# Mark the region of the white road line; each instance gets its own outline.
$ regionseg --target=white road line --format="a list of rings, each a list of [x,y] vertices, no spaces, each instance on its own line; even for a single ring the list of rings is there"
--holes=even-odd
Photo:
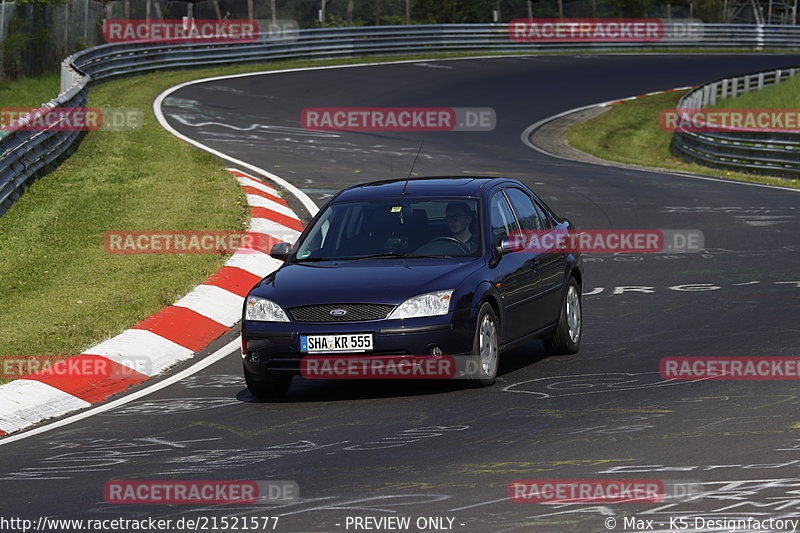
[[[713,182],[789,191],[797,193],[800,189],[771,185],[752,183],[743,181],[726,179],[687,173],[653,169],[641,169],[618,165],[611,162],[594,162],[578,161],[549,152],[533,144],[530,140],[531,134],[537,129],[547,123],[567,115],[580,111],[597,107],[606,107],[615,102],[622,100],[635,99],[635,97],[616,99],[571,109],[546,118],[528,126],[521,134],[521,141],[528,147],[538,152],[551,157],[573,162],[617,168],[634,171],[655,173]],[[674,90],[686,89],[690,87],[682,87]]]
[[[210,285],[200,285],[175,303],[175,307],[182,307],[192,310],[225,326],[231,328],[241,319],[244,298],[218,286]]]
[[[74,410],[88,407],[90,403],[43,382],[25,379],[17,379],[5,385],[2,405],[0,405],[0,430],[9,433],[17,431],[41,420],[60,416]]]
[[[285,179],[273,173],[214,149],[178,132],[167,121],[161,109],[164,100],[174,92],[188,86],[209,82],[254,76],[258,76],[307,71],[352,68],[376,67],[389,65],[421,63],[420,59],[415,60],[403,60],[374,63],[364,63],[345,65],[335,65],[272,70],[211,77],[188,81],[169,88],[157,96],[153,103],[153,111],[159,123],[168,131],[180,139],[194,146],[223,159],[234,163],[267,178],[280,185],[293,194],[301,201],[312,217],[320,210],[313,201],[303,192]],[[522,54],[513,56],[503,55],[494,55],[448,58],[444,58],[433,60],[424,60],[441,62],[503,58],[518,58],[535,57],[542,54],[531,54],[531,56]],[[619,54],[623,55],[636,55],[634,54]]]
[[[271,200],[258,195],[247,193],[246,198],[249,206],[254,207],[262,207],[295,220],[300,220],[291,208]]]
[[[125,366],[132,368],[150,377],[155,376],[176,363],[194,356],[194,351],[179,344],[159,334],[148,330],[130,328],[112,338],[82,352],[83,354],[98,355]],[[138,367],[146,361],[142,369]]]
[[[123,397],[105,404],[100,405],[64,419],[50,423],[46,425],[20,434],[7,436],[0,439],[0,446],[8,444],[36,435],[44,433],[116,408],[158,391],[200,371],[229,355],[240,350],[241,338],[237,338],[215,352],[186,369],[161,381]]]
[[[308,211],[312,217],[317,213],[319,209],[310,197],[288,181],[270,172],[240,160],[214,149],[180,133],[176,130],[168,123],[161,110],[161,106],[164,100],[173,92],[187,86],[205,81],[209,81],[212,79],[224,79],[224,77],[219,78],[211,78],[203,80],[197,80],[174,86],[158,95],[153,104],[153,110],[159,123],[169,132],[180,139],[196,147],[220,158],[234,163],[263,176],[278,184],[297,197]]]

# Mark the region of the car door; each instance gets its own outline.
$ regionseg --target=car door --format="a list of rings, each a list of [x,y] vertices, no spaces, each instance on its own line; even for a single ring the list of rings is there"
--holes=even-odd
[[[524,288],[525,292],[519,297],[519,307],[525,318],[524,334],[528,334],[539,330],[551,324],[553,320],[550,295],[554,291],[553,286],[558,283],[560,263],[559,258],[562,254],[536,250],[529,252],[518,252],[525,257],[526,265],[529,270],[529,279]],[[518,222],[524,234],[528,235],[548,229],[533,199],[524,191],[515,187],[508,187],[504,191],[516,216]]]
[[[542,254],[540,261],[540,267],[542,288],[541,297],[541,309],[544,316],[546,325],[558,321],[562,305],[562,300],[566,286],[567,251],[558,253],[554,252]],[[566,225],[556,225],[547,214],[545,208],[534,198],[534,204],[537,210],[544,231],[557,229],[561,231],[566,230]]]
[[[506,343],[522,336],[527,328],[527,322],[524,311],[521,307],[521,303],[529,290],[528,286],[531,282],[532,274],[529,262],[523,253],[510,252],[502,255],[496,262],[493,268],[497,270],[496,285],[504,310],[502,328],[501,343]],[[520,230],[518,223],[505,196],[502,191],[498,191],[491,196],[489,202],[490,238],[493,249],[498,246],[503,236],[518,234]]]

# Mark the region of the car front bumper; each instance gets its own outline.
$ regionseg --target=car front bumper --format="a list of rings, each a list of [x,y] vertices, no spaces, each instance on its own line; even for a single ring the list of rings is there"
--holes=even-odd
[[[471,353],[474,333],[474,324],[470,324],[469,314],[452,312],[441,316],[399,320],[386,320],[363,322],[332,323],[290,322],[279,323],[248,321],[242,322],[242,344],[244,365],[247,372],[256,376],[274,372],[300,374],[301,361],[307,354],[300,351],[300,337],[304,335],[347,334],[369,333],[373,334],[373,349],[369,352],[314,354],[319,356],[336,357],[351,355],[380,357],[389,355],[430,356],[433,348],[438,347],[444,355],[457,355]]]

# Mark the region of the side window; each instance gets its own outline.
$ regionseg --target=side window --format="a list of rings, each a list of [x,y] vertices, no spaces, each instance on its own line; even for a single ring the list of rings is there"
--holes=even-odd
[[[505,192],[517,216],[517,218],[523,230],[539,231],[545,228],[544,223],[531,198],[520,189],[512,188],[507,188]]]
[[[535,205],[540,218],[543,229],[551,229],[553,225],[552,224],[551,220],[547,215],[544,209],[540,204],[535,202]]]
[[[512,212],[504,195],[500,192],[493,195],[490,201],[492,243],[496,245],[500,243],[502,237],[506,235],[510,235],[519,231],[519,228],[515,220]]]

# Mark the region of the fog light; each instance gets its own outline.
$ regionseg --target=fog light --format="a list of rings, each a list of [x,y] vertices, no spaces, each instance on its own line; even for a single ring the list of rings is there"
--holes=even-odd
[[[250,357],[251,362],[258,364],[261,362],[261,359],[257,352],[251,352]]]
[[[434,346],[430,348],[430,354],[435,356],[439,356],[443,354],[443,352],[441,348],[437,346]]]

